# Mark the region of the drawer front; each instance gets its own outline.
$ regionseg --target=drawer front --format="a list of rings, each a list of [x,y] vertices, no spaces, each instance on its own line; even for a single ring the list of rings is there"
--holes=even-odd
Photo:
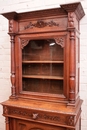
[[[62,114],[55,112],[44,111],[38,110],[25,109],[21,108],[10,107],[6,107],[6,109],[4,106],[4,116],[7,116],[17,118],[31,121],[43,123],[46,123],[59,126],[59,125],[70,126],[74,127],[75,125],[75,116],[73,115]]]

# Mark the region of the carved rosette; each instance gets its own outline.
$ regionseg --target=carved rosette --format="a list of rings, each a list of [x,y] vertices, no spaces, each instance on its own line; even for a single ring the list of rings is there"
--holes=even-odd
[[[29,40],[23,39],[21,39],[21,48],[23,49],[29,42]]]
[[[53,21],[47,22],[40,20],[39,20],[35,23],[30,22],[27,26],[24,27],[24,29],[26,29],[30,28],[31,29],[35,27],[39,28],[43,28],[47,26],[52,27],[53,26],[57,26],[58,28],[59,24],[57,24],[57,23]]]

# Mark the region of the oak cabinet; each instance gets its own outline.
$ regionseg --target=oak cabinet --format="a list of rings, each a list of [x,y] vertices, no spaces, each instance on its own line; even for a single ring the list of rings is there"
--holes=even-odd
[[[80,119],[81,111],[81,107],[82,101],[79,96],[79,45],[80,41],[79,34],[79,25],[80,19],[84,16],[84,12],[81,3],[74,3],[70,4],[61,5],[60,8],[44,10],[29,12],[20,13],[12,12],[1,14],[9,20],[9,33],[11,40],[11,81],[12,85],[11,90],[11,95],[8,100],[2,103],[3,107],[3,114],[6,118],[6,130],[11,130],[13,127],[13,130],[81,130],[81,117]]]

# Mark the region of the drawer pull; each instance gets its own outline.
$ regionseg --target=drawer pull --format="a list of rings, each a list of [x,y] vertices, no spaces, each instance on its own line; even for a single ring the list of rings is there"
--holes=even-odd
[[[34,120],[37,119],[38,115],[38,113],[34,114],[33,112],[33,117],[32,117]]]

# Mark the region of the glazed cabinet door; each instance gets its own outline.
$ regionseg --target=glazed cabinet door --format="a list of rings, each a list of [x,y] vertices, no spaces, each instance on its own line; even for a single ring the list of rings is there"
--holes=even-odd
[[[49,34],[49,36],[44,36],[44,37],[38,34],[39,36],[35,38],[31,36],[24,37],[22,36],[17,38],[15,44],[16,42],[16,53],[18,54],[16,57],[16,66],[17,70],[16,75],[18,75],[18,77],[16,79],[16,86],[18,86],[16,90],[18,90],[17,93],[21,96],[27,95],[27,98],[40,98],[52,100],[58,100],[59,98],[63,100],[64,99],[65,101],[68,96],[67,93],[68,93],[67,88],[68,84],[67,79],[68,81],[69,63],[69,58],[67,58],[66,52],[69,53],[68,38],[68,34],[65,33],[64,35],[54,34]],[[20,63],[18,58],[18,57],[20,57]],[[18,68],[19,65],[19,70]]]

